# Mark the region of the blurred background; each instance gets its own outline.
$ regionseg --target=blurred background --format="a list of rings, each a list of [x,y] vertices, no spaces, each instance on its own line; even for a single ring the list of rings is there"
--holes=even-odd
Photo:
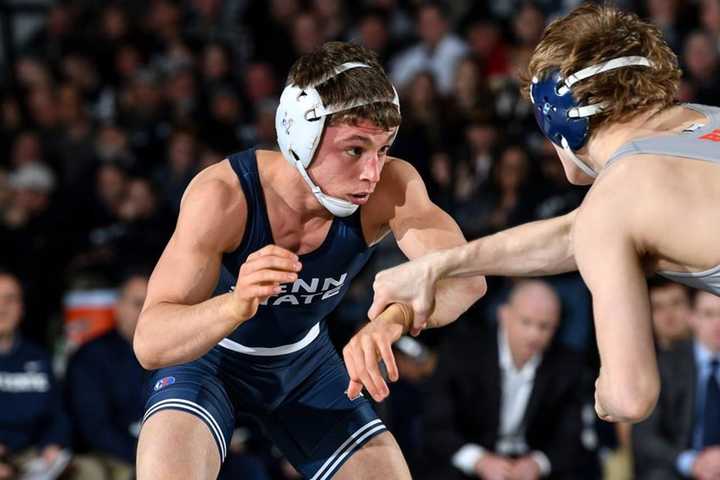
[[[130,342],[150,271],[172,232],[183,190],[198,171],[246,147],[275,148],[274,113],[289,67],[297,57],[332,39],[357,42],[376,51],[400,93],[404,121],[391,153],[412,163],[424,178],[432,199],[455,218],[469,240],[524,222],[563,214],[578,206],[586,190],[568,184],[551,145],[541,136],[529,105],[518,92],[518,77],[548,22],[579,4],[578,0],[420,2],[408,0],[71,0],[3,0],[0,4],[0,318],[0,478],[53,478],[132,479],[135,443],[142,414],[145,373],[133,358]],[[538,450],[551,465],[538,474],[548,478],[682,478],[675,454],[691,446],[659,426],[644,433],[676,449],[641,453],[633,468],[631,429],[597,422],[592,407],[597,361],[590,311],[590,296],[577,274],[543,279],[544,294],[508,296],[517,286],[511,279],[489,278],[489,293],[452,327],[405,339],[396,346],[402,380],[392,386],[390,399],[377,407],[400,444],[417,478],[493,478],[457,456],[465,446],[481,444],[494,455],[516,459]],[[717,104],[719,99],[720,0],[621,0],[615,3],[657,24],[679,58],[684,73],[679,101]],[[538,313],[549,300],[560,305],[547,342],[531,342],[528,358],[542,357],[522,422],[524,446],[507,449],[499,440],[505,428],[498,354],[479,359],[478,352],[503,350],[497,328],[512,336],[514,319],[525,308]],[[223,478],[266,479],[299,478],[250,419],[239,423]],[[366,319],[374,273],[405,259],[391,240],[384,242],[329,323],[335,343],[340,348]],[[657,289],[678,288],[657,329],[661,349],[693,337],[691,291],[658,282]],[[665,473],[651,473],[663,456],[670,465]],[[480,342],[463,348],[469,337]]]

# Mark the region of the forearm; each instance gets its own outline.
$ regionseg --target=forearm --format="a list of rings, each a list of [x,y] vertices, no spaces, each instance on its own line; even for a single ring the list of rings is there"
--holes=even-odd
[[[214,297],[194,305],[186,305],[167,303],[160,303],[148,308],[141,314],[134,338],[134,349],[140,363],[147,369],[155,369],[191,361],[205,354],[215,345],[239,326],[244,320],[234,315],[230,307],[231,293]]]
[[[577,270],[572,247],[571,234],[575,211],[560,217],[528,223],[478,239],[458,247],[434,254],[440,278],[479,275],[522,276],[531,276],[550,275]]]
[[[432,328],[444,326],[454,321],[476,302],[481,297],[485,294],[487,287],[485,277],[481,276],[475,276],[466,278],[446,278],[438,281],[433,312],[428,321],[428,327]]]

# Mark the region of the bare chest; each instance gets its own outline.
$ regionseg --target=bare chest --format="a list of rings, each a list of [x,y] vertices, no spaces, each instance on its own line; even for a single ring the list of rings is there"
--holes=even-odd
[[[268,217],[272,236],[274,244],[287,249],[299,255],[303,255],[311,252],[319,248],[326,240],[333,224],[333,218],[315,218],[305,222],[301,222],[283,215],[277,212],[273,213],[268,210]]]

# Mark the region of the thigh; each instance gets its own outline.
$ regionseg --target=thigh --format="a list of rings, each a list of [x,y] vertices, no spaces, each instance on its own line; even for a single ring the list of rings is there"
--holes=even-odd
[[[357,451],[346,461],[333,478],[333,480],[368,480],[375,479],[400,480],[411,479],[410,472],[399,447],[391,433],[386,431],[373,438]]]
[[[140,433],[137,456],[137,480],[196,479],[200,480],[217,478],[221,463],[215,440],[208,427],[202,420],[188,412],[177,410],[164,410],[156,413],[146,420]]]
[[[191,479],[216,479],[221,463],[225,458],[235,422],[234,410],[222,380],[216,374],[211,364],[202,358],[192,363],[158,370],[151,378],[148,387],[150,393],[146,406],[138,447],[138,479],[186,478]]]
[[[278,407],[259,418],[273,441],[296,469],[308,480],[327,480],[333,477],[339,469],[365,445],[387,430],[368,401],[363,397],[350,401],[345,393],[349,380],[345,367],[330,343],[315,349],[311,358],[305,360],[304,365],[309,371],[303,382],[295,387]]]

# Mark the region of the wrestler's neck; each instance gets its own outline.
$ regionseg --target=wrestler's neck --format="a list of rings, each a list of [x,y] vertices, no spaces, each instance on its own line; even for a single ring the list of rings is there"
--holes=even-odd
[[[319,217],[333,218],[331,213],[320,204],[296,168],[291,165],[278,152],[268,152],[274,155],[267,162],[261,172],[261,178],[266,197],[272,200],[275,205],[282,205],[281,209],[294,218],[304,221]]]
[[[627,122],[618,122],[603,127],[593,134],[586,146],[578,152],[578,157],[587,163],[597,172],[602,171],[613,154],[623,145],[634,139],[648,137],[677,130],[680,125],[687,123],[680,112],[684,107],[676,106],[662,111],[652,110],[639,115]]]

